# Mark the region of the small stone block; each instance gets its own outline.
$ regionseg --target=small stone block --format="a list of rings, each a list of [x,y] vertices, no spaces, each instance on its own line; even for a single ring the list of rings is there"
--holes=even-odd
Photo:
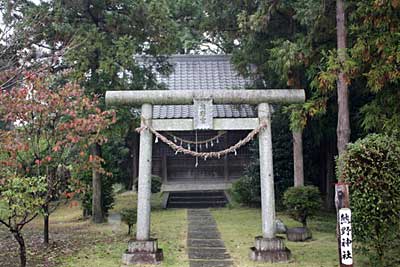
[[[275,220],[276,229],[276,233],[281,234],[285,234],[287,232],[287,228],[285,224],[279,219]]]
[[[158,251],[158,247],[157,240],[130,240],[128,243],[128,252],[130,253],[141,252],[145,252],[154,253]]]
[[[305,241],[312,238],[312,234],[310,230],[308,228],[302,227],[294,227],[296,228],[291,228],[287,230],[286,235],[287,233],[287,238],[288,240],[298,242]]]
[[[127,251],[127,252],[123,254],[122,259],[122,263],[125,265],[146,264],[160,264],[163,259],[163,253],[161,249],[159,249],[155,252],[136,252],[132,253]]]

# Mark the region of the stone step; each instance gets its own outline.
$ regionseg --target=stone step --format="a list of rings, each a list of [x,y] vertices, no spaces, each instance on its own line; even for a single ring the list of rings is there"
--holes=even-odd
[[[225,201],[216,201],[218,202],[212,201],[189,201],[183,202],[169,201],[167,207],[170,208],[199,208],[218,207],[223,207],[228,203]]]
[[[192,201],[190,200],[202,201],[206,200],[207,201],[213,200],[218,201],[226,201],[226,197],[224,196],[176,196],[174,195],[169,197],[170,201]]]
[[[224,207],[228,202],[225,195],[224,191],[189,191],[191,192],[185,191],[187,192],[170,192],[168,197],[167,208],[194,208],[198,209],[199,208],[220,207]],[[197,215],[204,215],[204,213],[200,213]]]
[[[184,197],[190,196],[188,197],[196,196],[200,196],[198,197],[204,196],[202,197],[216,196],[220,196],[225,197],[225,195],[223,191],[186,191],[182,192],[169,192],[175,196]]]

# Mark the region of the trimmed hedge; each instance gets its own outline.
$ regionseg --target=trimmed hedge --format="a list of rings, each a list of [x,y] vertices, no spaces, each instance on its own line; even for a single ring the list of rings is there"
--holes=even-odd
[[[345,180],[349,184],[350,192],[350,204],[352,211],[352,223],[355,240],[361,242],[362,252],[369,257],[372,265],[377,266],[400,266],[400,261],[398,258],[398,251],[400,251],[400,169],[400,142],[397,138],[384,135],[372,134],[363,139],[359,140],[353,144],[349,144],[347,152],[339,159],[338,166],[338,176]]]

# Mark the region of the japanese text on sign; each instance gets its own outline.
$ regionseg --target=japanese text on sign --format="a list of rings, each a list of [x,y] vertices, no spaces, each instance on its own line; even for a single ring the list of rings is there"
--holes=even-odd
[[[212,129],[213,127],[213,109],[212,100],[210,99],[195,99],[194,102],[193,108],[194,128],[197,129]]]
[[[343,208],[339,210],[338,218],[339,222],[339,229],[341,253],[341,263],[347,265],[353,265],[352,239],[351,216],[351,210],[347,208]]]

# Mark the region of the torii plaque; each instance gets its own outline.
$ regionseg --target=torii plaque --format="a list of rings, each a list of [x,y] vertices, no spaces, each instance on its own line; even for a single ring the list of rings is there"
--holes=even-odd
[[[213,109],[212,100],[210,99],[194,99],[193,102],[193,117],[194,129],[202,130],[206,130],[214,128],[213,127]]]
[[[138,190],[137,228],[136,239],[129,242],[127,251],[123,256],[123,264],[152,263],[159,263],[162,259],[162,252],[157,246],[157,240],[150,239],[150,201],[151,193],[152,133],[146,126],[152,126],[152,104],[168,104],[177,105],[192,104],[198,100],[205,99],[212,103],[219,104],[249,104],[258,105],[258,119],[241,119],[241,124],[237,123],[236,119],[212,119],[210,124],[208,116],[210,105],[203,102],[197,112],[204,112],[199,116],[200,122],[193,122],[199,114],[195,114],[193,119],[182,120],[178,123],[170,121],[158,120],[153,127],[158,130],[172,130],[176,131],[191,130],[201,127],[214,130],[253,129],[259,125],[265,125],[259,133],[260,173],[262,221],[262,236],[256,237],[255,247],[251,248],[251,258],[256,261],[267,261],[271,262],[288,261],[291,252],[286,248],[282,240],[276,237],[275,222],[275,206],[273,168],[271,125],[271,111],[269,103],[300,103],[305,101],[305,91],[298,89],[274,89],[272,90],[208,90],[202,91],[192,90],[118,91],[106,91],[106,105],[123,105],[127,106],[142,105],[142,118],[141,125],[144,129],[141,133],[140,138]],[[201,119],[201,115],[206,116]]]

